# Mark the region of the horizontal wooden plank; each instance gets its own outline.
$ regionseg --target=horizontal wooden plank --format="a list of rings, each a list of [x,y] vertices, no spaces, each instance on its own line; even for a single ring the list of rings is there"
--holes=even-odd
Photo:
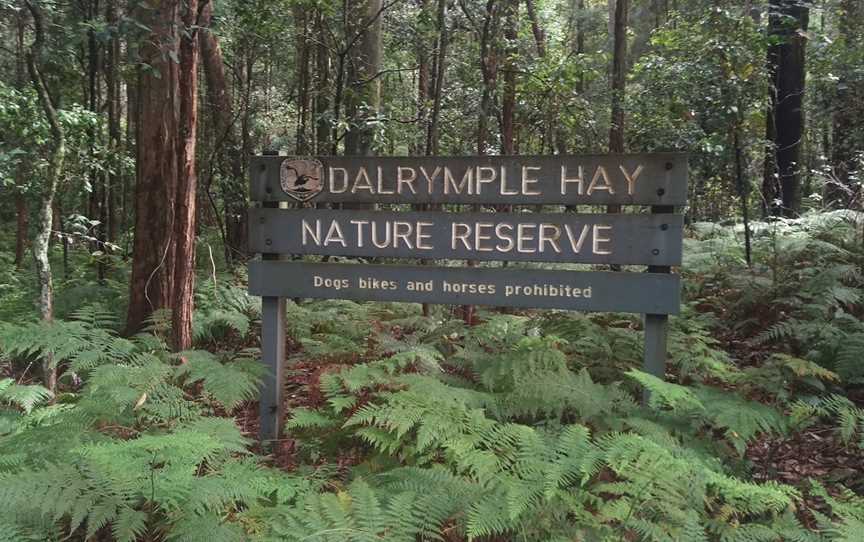
[[[351,264],[265,261],[251,261],[249,267],[249,293],[256,296],[343,299],[349,300],[497,306],[572,310],[590,312],[618,312],[660,314],[677,314],[680,307],[680,280],[678,275],[668,274],[613,272],[585,272],[508,268],[451,268],[424,266],[359,265]]]
[[[250,196],[253,201],[288,201],[382,203],[525,204],[567,204],[682,205],[686,203],[688,171],[686,154],[678,153],[518,156],[412,157],[324,157],[304,158],[277,156],[253,156],[250,168]]]
[[[683,216],[675,214],[588,214],[393,212],[346,210],[292,210],[259,208],[250,210],[249,247],[252,252],[267,253],[334,255],[365,257],[559,262],[607,264],[679,265],[682,255]]]

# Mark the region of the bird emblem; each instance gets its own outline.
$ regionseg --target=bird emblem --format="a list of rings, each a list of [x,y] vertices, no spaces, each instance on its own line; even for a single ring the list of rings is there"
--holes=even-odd
[[[312,159],[287,159],[282,162],[280,169],[280,176],[281,186],[284,192],[296,200],[304,202],[310,200],[323,190],[322,176],[323,172],[323,166],[320,161]]]

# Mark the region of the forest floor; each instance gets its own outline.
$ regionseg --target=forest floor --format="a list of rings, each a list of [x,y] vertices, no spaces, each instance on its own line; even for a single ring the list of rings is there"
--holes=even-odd
[[[174,355],[166,345],[166,321],[158,314],[148,332],[128,339],[117,334],[122,307],[101,305],[97,300],[122,295],[125,284],[70,277],[58,284],[58,321],[46,326],[24,316],[33,306],[19,276],[6,276],[0,313],[0,498],[13,511],[0,529],[27,534],[11,540],[137,540],[136,533],[149,532],[149,540],[186,540],[206,522],[213,540],[411,540],[431,535],[447,541],[621,540],[725,540],[855,541],[864,518],[864,255],[860,223],[828,213],[759,230],[755,245],[759,257],[749,269],[742,261],[738,233],[711,225],[694,225],[685,250],[683,313],[671,319],[666,381],[641,373],[642,323],[637,316],[483,309],[470,327],[444,306],[423,318],[415,305],[314,301],[288,304],[283,437],[262,447],[258,440],[260,304],[246,293],[242,272],[200,281],[196,304],[195,350]],[[55,397],[39,386],[40,358],[48,353],[60,364],[60,388]],[[69,504],[32,497],[53,492],[57,477],[65,477]],[[360,525],[375,537],[336,535]],[[644,389],[651,392],[648,406],[638,403]],[[76,503],[85,511],[82,517],[66,509]],[[109,502],[105,518],[96,503]]]

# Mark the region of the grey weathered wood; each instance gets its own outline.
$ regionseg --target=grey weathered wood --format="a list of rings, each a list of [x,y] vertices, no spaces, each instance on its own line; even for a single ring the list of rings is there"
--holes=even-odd
[[[669,205],[684,205],[687,195],[687,155],[680,153],[518,156],[412,157],[315,157],[323,164],[324,190],[310,201],[319,202],[396,203],[413,204],[426,203],[499,204],[551,204],[574,205],[578,204]],[[528,188],[539,191],[540,195],[502,195],[500,182],[483,184],[480,194],[444,194],[442,172],[432,184],[432,194],[428,190],[429,185],[419,168],[423,168],[432,178],[436,167],[449,168],[458,182],[468,168],[484,167],[505,168],[507,180],[504,191],[521,191],[522,166],[539,167],[527,176],[538,180]],[[289,157],[258,156],[252,158],[250,196],[253,201],[294,201],[280,185],[280,164]],[[375,193],[365,190],[333,194],[329,189],[331,182],[329,175],[330,167],[347,169],[349,181],[354,181],[361,167],[367,171]],[[403,194],[378,193],[394,191],[397,185],[397,170],[399,166],[414,168],[419,180],[414,184],[417,194],[413,193],[403,184]],[[576,175],[581,165],[586,189],[579,195],[572,183],[567,195],[561,196],[561,166],[567,166],[568,176]],[[589,195],[587,189],[599,165],[606,169],[615,193],[597,189]],[[644,168],[634,185],[633,193],[628,195],[628,183],[618,168],[622,166],[632,173],[640,164]],[[332,180],[337,189],[341,187],[341,172]],[[381,170],[381,192],[377,182],[379,166]]]
[[[277,438],[280,434],[284,417],[283,396],[285,351],[285,327],[286,301],[284,297],[274,296],[264,296],[262,300],[262,341],[261,345],[262,359],[265,366],[265,372],[262,382],[259,405],[259,436],[262,441],[267,441]]]
[[[644,318],[645,338],[643,364],[643,371],[665,380],[667,350],[668,314],[651,313],[647,311]],[[649,265],[647,270],[651,273],[666,274],[672,273],[670,267],[659,265]],[[662,216],[662,213],[669,213],[674,211],[673,206],[652,206],[651,211],[654,216]],[[643,395],[643,402],[647,403],[649,396],[647,390]]]
[[[262,300],[262,340],[261,344],[262,362],[265,367],[259,398],[259,437],[263,443],[279,437],[284,419],[282,390],[284,385],[286,303],[284,298],[276,296],[264,296]],[[261,259],[269,261],[278,261],[283,257],[279,254],[264,250]],[[279,201],[263,202],[263,206],[278,211]],[[265,155],[272,158],[278,157],[278,151],[265,151]]]
[[[680,265],[682,254],[683,216],[675,214],[581,214],[495,213],[389,212],[305,209],[301,210],[250,209],[249,247],[254,252],[380,257],[560,262],[607,264]],[[415,227],[418,222],[426,224],[421,230],[430,236],[420,242],[431,249],[418,249],[416,235],[401,239],[394,245],[392,229],[395,222],[406,223]],[[545,240],[541,253],[538,228],[540,224],[556,225],[562,235],[553,243]],[[452,226],[460,223],[470,224],[472,233],[467,243],[452,240]],[[523,250],[532,252],[519,252],[515,238],[519,224],[536,226],[527,230]],[[593,252],[594,225],[613,228],[600,230],[598,237],[612,239],[599,244],[598,254]],[[340,240],[323,243],[334,220],[339,224]],[[503,232],[515,240],[511,243],[495,237],[495,224],[507,225]],[[377,248],[370,239],[373,226],[379,234],[378,243],[383,246],[389,237],[390,243],[384,248]],[[476,250],[476,223],[487,224],[479,231],[486,239],[481,239],[479,247],[486,250]],[[589,229],[577,254],[572,247],[581,236],[586,225]],[[306,230],[304,245],[304,221],[313,234]],[[369,223],[361,226],[350,221],[364,221]],[[493,250],[497,247],[510,248],[506,251]],[[466,228],[459,226],[456,231],[464,232]]]
[[[622,312],[660,314],[678,314],[680,299],[680,284],[678,275],[665,274],[614,272],[583,272],[526,268],[446,268],[440,267],[268,261],[252,261],[249,266],[249,291],[251,295],[266,296],[341,299],[364,301],[391,301],[461,305],[481,305],[605,312]],[[582,297],[506,294],[506,285],[527,287],[553,285],[564,291],[564,287],[578,288],[584,293]],[[454,284],[475,284],[475,293],[452,291]],[[409,291],[409,282],[432,285],[432,291]],[[382,289],[380,281],[393,282],[395,289]],[[478,285],[486,285],[487,293],[480,293]],[[378,288],[369,287],[372,280],[379,281]],[[590,297],[585,297],[587,287],[591,288]],[[487,292],[490,285],[495,287],[494,293]],[[445,280],[451,291],[444,287]],[[367,283],[364,289],[361,280]]]
[[[665,374],[665,363],[667,340],[667,326],[668,316],[665,314],[650,313],[645,315],[645,337],[644,360],[644,371],[660,378],[664,378]]]

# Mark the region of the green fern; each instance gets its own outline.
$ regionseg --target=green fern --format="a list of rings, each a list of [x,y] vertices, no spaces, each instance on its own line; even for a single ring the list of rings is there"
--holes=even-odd
[[[0,379],[0,406],[4,403],[10,404],[19,408],[28,414],[38,405],[54,397],[51,391],[39,385],[21,385],[17,384],[11,379]]]
[[[242,401],[250,399],[259,391],[259,379],[262,369],[260,364],[251,360],[236,360],[226,363],[222,363],[213,355],[208,352],[200,351],[186,351],[178,355],[184,361],[177,370],[178,376],[188,376],[188,382],[201,382],[207,394],[230,412]]]

